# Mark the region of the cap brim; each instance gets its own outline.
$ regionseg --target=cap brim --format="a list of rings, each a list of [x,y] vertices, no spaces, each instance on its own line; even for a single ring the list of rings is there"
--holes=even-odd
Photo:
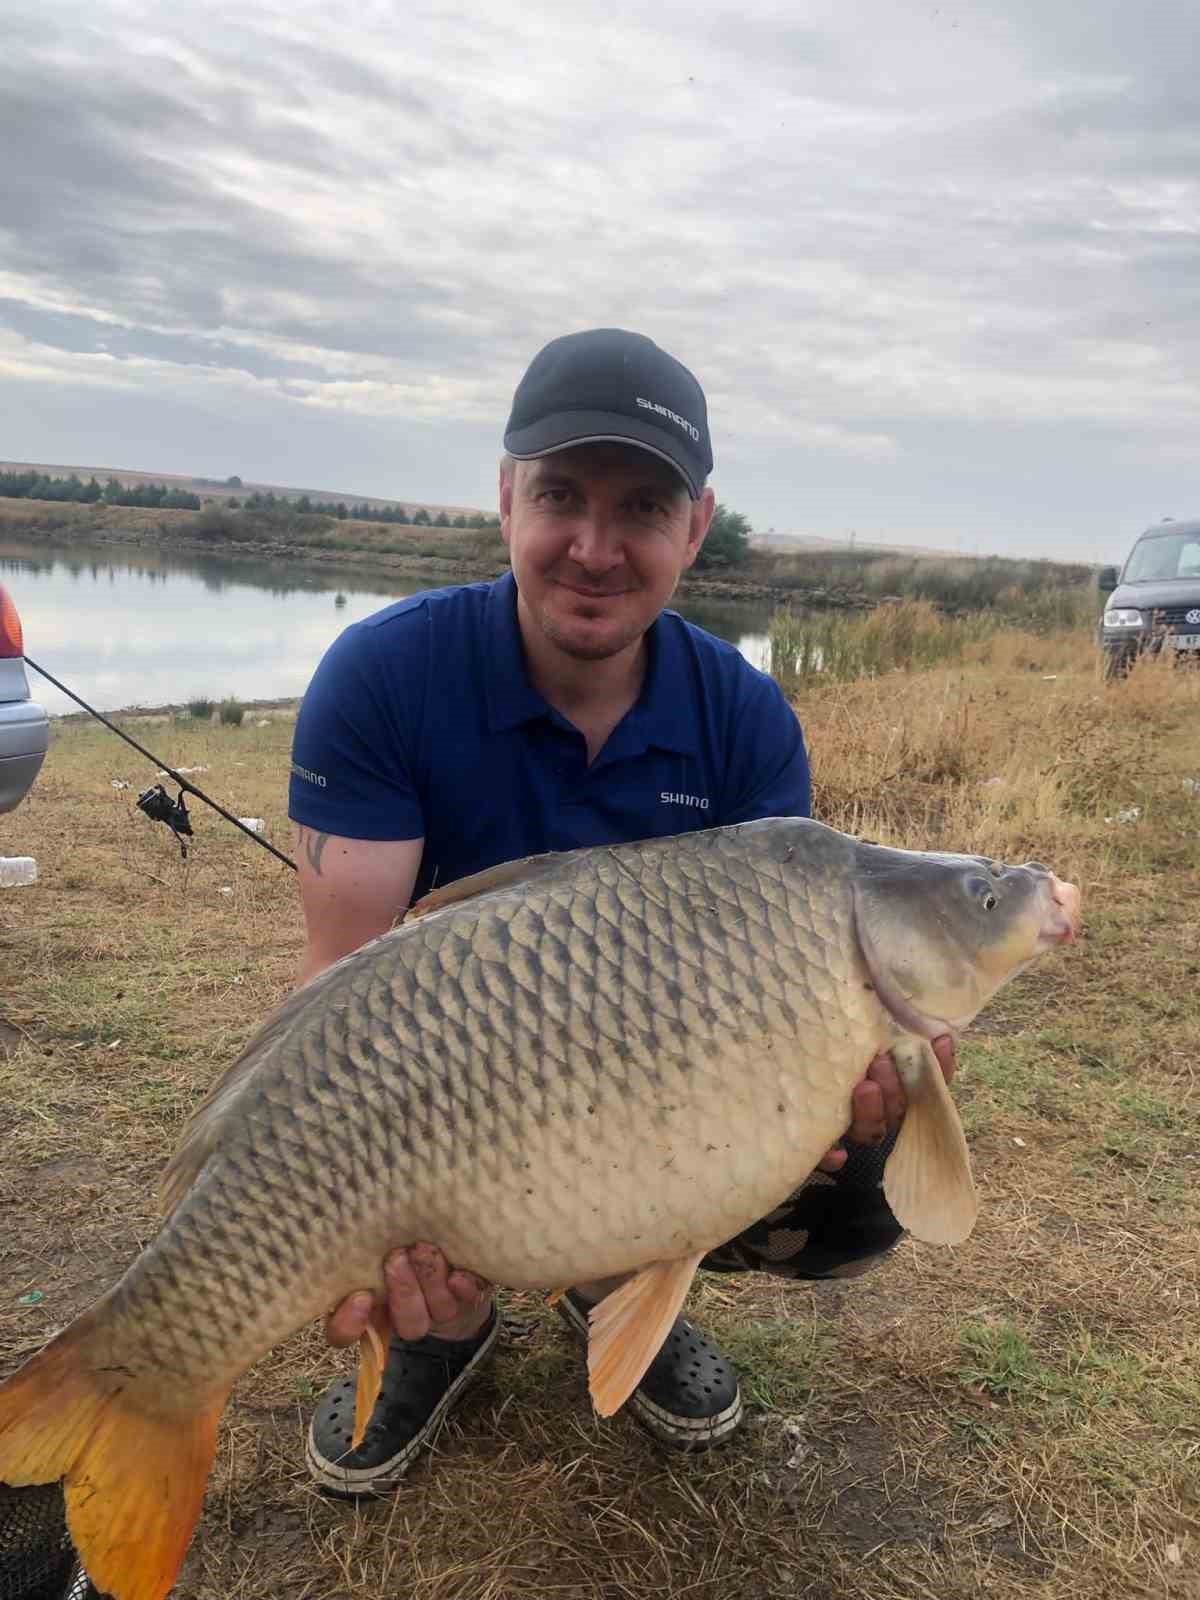
[[[506,452],[519,461],[534,459],[574,446],[604,443],[624,443],[643,449],[667,463],[681,476],[692,500],[699,500],[703,493],[703,481],[697,479],[693,464],[686,458],[681,443],[678,455],[671,452],[671,441],[661,427],[616,413],[589,411],[571,411],[545,418],[526,428],[508,431],[503,441]]]

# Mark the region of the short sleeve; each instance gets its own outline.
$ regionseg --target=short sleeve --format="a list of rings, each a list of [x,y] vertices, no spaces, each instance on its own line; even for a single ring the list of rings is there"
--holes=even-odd
[[[289,817],[298,824],[342,837],[370,840],[397,840],[424,837],[425,821],[411,766],[412,729],[419,722],[425,682],[405,672],[403,660],[388,659],[393,643],[403,644],[395,625],[388,629],[387,656],[380,629],[354,624],[337,639],[322,659],[302,701],[295,728],[289,789]],[[419,611],[404,618],[401,627],[420,630],[427,622]]]
[[[728,825],[777,816],[809,816],[811,797],[809,765],[802,732],[798,719],[775,680],[748,667],[729,736],[729,756],[720,823]]]

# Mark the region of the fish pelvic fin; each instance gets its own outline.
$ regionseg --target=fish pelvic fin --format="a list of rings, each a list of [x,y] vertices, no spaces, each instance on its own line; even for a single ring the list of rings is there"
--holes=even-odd
[[[356,1450],[361,1442],[380,1394],[391,1329],[387,1305],[377,1301],[372,1309],[369,1321],[360,1338],[355,1403],[355,1414],[351,1449]]]
[[[884,1173],[884,1195],[897,1220],[917,1238],[929,1243],[956,1244],[968,1238],[979,1212],[969,1153],[959,1116],[929,1042],[909,1035],[894,1043],[892,1052],[906,1089],[907,1109]]]
[[[144,1402],[155,1398],[151,1391],[133,1389],[128,1373],[117,1367],[92,1367],[88,1348],[100,1314],[99,1308],[84,1315],[0,1387],[0,1483],[14,1487],[63,1482],[69,1534],[94,1585],[112,1600],[164,1600],[176,1579],[201,1509],[205,1485],[215,1452],[217,1425],[227,1395],[223,1393],[204,1408],[188,1412],[145,1409]]]
[[[589,1388],[595,1409],[600,1416],[611,1416],[626,1402],[665,1341],[685,1299],[704,1252],[684,1258],[654,1263],[642,1269],[594,1307],[589,1316],[590,1334],[588,1350]]]

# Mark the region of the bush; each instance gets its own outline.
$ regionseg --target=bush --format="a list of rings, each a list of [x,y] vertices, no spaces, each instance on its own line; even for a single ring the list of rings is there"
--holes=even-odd
[[[229,726],[240,726],[244,720],[245,708],[235,697],[228,697],[221,702],[219,710],[219,716],[221,724]]]
[[[187,701],[187,709],[193,718],[203,720],[210,720],[214,709],[214,702],[210,699],[198,696]]]
[[[749,552],[750,523],[746,517],[718,502],[706,539],[700,550],[695,563],[697,570],[710,570],[714,568],[736,566],[744,563]]]

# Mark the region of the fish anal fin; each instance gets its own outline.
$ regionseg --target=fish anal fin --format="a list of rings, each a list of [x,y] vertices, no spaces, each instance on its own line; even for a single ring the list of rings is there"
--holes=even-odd
[[[590,1333],[588,1351],[589,1387],[595,1409],[600,1416],[611,1416],[625,1403],[664,1343],[681,1308],[703,1253],[676,1260],[657,1262],[643,1268],[595,1306],[589,1316]]]
[[[969,1152],[959,1116],[931,1046],[924,1040],[908,1035],[893,1046],[892,1053],[905,1085],[908,1106],[895,1144],[884,1171],[884,1195],[897,1220],[918,1239],[937,1244],[958,1244],[970,1235],[977,1216],[978,1204],[971,1172]]]
[[[15,1486],[63,1482],[69,1534],[96,1589],[116,1600],[164,1600],[175,1582],[202,1506],[204,1489],[215,1452],[217,1425],[227,1395],[209,1395],[192,1411],[162,1411],[136,1401],[154,1402],[155,1392],[135,1393],[126,1374],[117,1368],[95,1369],[88,1364],[86,1336],[90,1318],[84,1316],[0,1388],[0,1483]]]
[[[387,1305],[377,1301],[372,1309],[369,1321],[360,1338],[355,1403],[355,1415],[351,1449],[358,1449],[380,1394],[391,1329]]]
[[[430,891],[410,907],[403,920],[408,922],[440,910],[449,905],[467,901],[499,889],[507,888],[539,878],[561,861],[561,853],[550,852],[500,863],[481,872],[467,876]]]

